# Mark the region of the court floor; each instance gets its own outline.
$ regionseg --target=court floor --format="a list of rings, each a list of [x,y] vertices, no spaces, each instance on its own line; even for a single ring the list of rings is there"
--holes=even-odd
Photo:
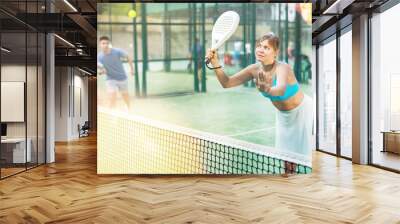
[[[148,86],[148,98],[139,98],[135,97],[134,81],[132,77],[129,78],[129,90],[133,104],[131,113],[149,118],[219,135],[228,136],[233,138],[267,146],[274,146],[275,130],[275,110],[270,101],[261,96],[255,88],[241,86],[229,89],[223,89],[214,75],[207,75],[207,93],[193,93],[193,75],[188,73],[180,72],[169,73],[161,72],[150,72],[147,74]],[[98,80],[98,99],[99,105],[107,105],[107,94],[105,86],[105,76],[100,76]],[[301,85],[306,94],[311,94],[311,85]],[[126,110],[121,98],[116,106],[122,110]]]

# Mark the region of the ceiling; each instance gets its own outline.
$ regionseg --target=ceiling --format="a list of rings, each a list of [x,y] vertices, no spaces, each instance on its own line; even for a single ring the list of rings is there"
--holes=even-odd
[[[313,24],[312,30],[313,44],[315,44],[328,37],[335,33],[337,28],[341,29],[352,23],[353,17],[356,17],[362,14],[368,13],[368,11],[373,11],[388,1],[389,0],[313,0],[312,20]]]
[[[56,51],[56,65],[71,65],[80,66],[95,73],[94,63],[96,60],[97,10],[96,6],[97,2],[116,2],[112,0],[9,0],[0,0],[0,23],[2,32],[9,32],[14,34],[8,34],[3,38],[10,38],[6,42],[13,40],[15,44],[9,44],[8,48],[16,48],[15,52],[22,52],[22,48],[18,48],[18,44],[25,47],[25,39],[21,40],[18,34],[26,30],[44,32],[55,32],[61,38],[55,38]],[[312,30],[313,44],[335,33],[337,28],[341,26],[345,26],[351,23],[353,17],[377,8],[390,0],[312,0],[313,5],[312,14],[313,25]],[[29,48],[36,46],[33,44],[28,44],[27,53],[34,51]],[[295,0],[292,2],[312,2],[308,0],[300,1]],[[279,2],[281,1],[270,0],[261,2]],[[61,39],[63,39],[75,46],[73,47]],[[130,0],[125,2],[133,2]]]
[[[34,37],[28,32],[40,33],[49,32],[57,34],[55,42],[56,65],[63,65],[76,66],[95,74],[96,50],[96,31],[97,23],[96,0],[0,0],[0,21],[2,33],[2,45],[13,51],[7,56],[15,56],[15,58],[26,55],[25,48],[29,56],[38,50],[35,43],[25,45],[25,36],[28,42]],[[29,34],[21,35],[26,32]]]

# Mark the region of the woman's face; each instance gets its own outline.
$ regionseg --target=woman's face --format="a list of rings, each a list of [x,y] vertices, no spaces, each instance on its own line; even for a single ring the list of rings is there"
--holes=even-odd
[[[255,51],[256,60],[265,64],[269,64],[273,63],[276,58],[278,54],[278,52],[270,45],[269,40],[265,40],[258,43],[257,43]]]

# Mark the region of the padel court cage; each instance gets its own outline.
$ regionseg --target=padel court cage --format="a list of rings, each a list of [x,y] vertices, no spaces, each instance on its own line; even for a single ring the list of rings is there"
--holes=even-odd
[[[292,65],[297,77],[300,82],[305,82],[311,79],[311,64],[309,59],[311,55],[311,4],[283,3],[145,3],[98,3],[98,37],[107,36],[111,39],[112,47],[124,49],[133,60],[136,75],[132,80],[132,90],[137,97],[173,95],[198,93],[207,91],[207,76],[213,76],[214,72],[206,68],[203,62],[206,51],[211,45],[211,33],[215,20],[224,12],[230,10],[236,11],[240,16],[240,23],[236,32],[219,50],[219,59],[228,75],[231,75],[250,64],[256,62],[254,52],[256,39],[269,32],[273,32],[280,37],[280,51],[279,60],[284,61]],[[250,82],[244,85],[250,88],[254,87],[254,83]],[[130,67],[126,64],[126,70]]]

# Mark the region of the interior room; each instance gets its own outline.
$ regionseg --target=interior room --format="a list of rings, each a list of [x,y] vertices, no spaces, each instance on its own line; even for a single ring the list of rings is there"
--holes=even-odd
[[[134,106],[187,96],[203,96],[218,88],[217,96],[228,90],[221,87],[213,71],[197,69],[203,66],[203,52],[193,58],[189,49],[196,49],[196,34],[207,48],[216,17],[207,16],[206,12],[220,14],[227,10],[242,10],[257,9],[253,4],[270,4],[271,2],[252,2],[230,3],[220,1],[210,2],[137,2],[116,0],[0,0],[0,112],[1,133],[0,156],[0,223],[386,223],[400,223],[400,102],[397,97],[400,93],[400,71],[398,67],[400,4],[398,0],[324,0],[279,2],[277,14],[268,14],[269,6],[241,17],[240,33],[221,49],[221,59],[229,72],[245,68],[257,57],[250,53],[256,49],[256,37],[273,27],[281,33],[286,29],[289,35],[301,34],[303,38],[291,43],[287,37],[282,41],[280,61],[293,67],[297,75],[307,73],[306,91],[313,97],[313,142],[311,168],[302,174],[275,173],[259,175],[257,167],[252,167],[241,174],[223,175],[214,170],[202,175],[98,174],[98,144],[103,144],[105,139],[122,149],[142,144],[141,152],[150,152],[154,145],[151,137],[143,138],[144,131],[133,131],[127,122],[118,122],[113,118],[105,117],[97,108],[107,102],[106,82],[102,82],[97,58],[100,36],[108,35],[114,43],[107,47],[123,48],[131,58],[135,75],[129,77],[127,88]],[[232,163],[234,147],[223,148],[220,143],[209,144],[221,151],[215,153],[205,152],[206,158],[225,153],[229,157],[211,161],[223,168]],[[263,100],[262,105],[273,105],[260,96],[255,84],[250,82],[239,86],[239,97],[254,95],[252,103]],[[127,126],[126,132],[111,133],[106,125],[102,132],[97,121],[106,119],[111,125]],[[240,117],[241,110],[237,109],[232,117],[245,120],[250,127],[260,125],[253,118],[259,116]],[[311,42],[306,57],[294,49],[300,42]],[[303,17],[298,3],[310,3],[312,17]],[[243,60],[234,67],[228,66],[234,50],[238,51]],[[201,148],[208,139],[189,138],[180,128],[187,141]],[[176,145],[164,129],[157,143]],[[146,111],[140,111],[172,120],[175,114],[163,114],[158,110]],[[189,101],[177,100],[170,108],[183,111]],[[161,156],[155,155],[139,162],[144,168],[154,159],[166,159]],[[247,165],[261,158],[248,152],[249,157],[240,161]],[[183,89],[177,89],[173,77],[184,76]],[[250,136],[256,132],[268,132],[270,127],[245,131]],[[168,84],[166,89],[154,88],[154,84],[162,80]],[[129,60],[121,59],[124,71],[129,74]],[[225,124],[226,110],[221,110],[219,122]],[[204,117],[186,121],[201,125]],[[189,147],[182,143],[176,149],[187,152]],[[263,21],[262,30],[256,31],[256,21]],[[173,162],[187,159],[174,154]],[[294,29],[296,23],[303,25],[304,31]],[[285,160],[278,160],[276,164],[286,168]],[[118,106],[123,105],[123,97],[119,95]],[[125,138],[127,142],[119,143],[118,138]],[[124,157],[119,159],[132,167]],[[240,103],[238,97],[228,99]],[[260,161],[271,160],[262,156]],[[213,124],[202,127],[211,129]],[[129,155],[141,157],[140,153]],[[154,74],[161,78],[150,78]],[[196,114],[199,107],[193,107]],[[199,57],[201,64],[195,63]]]

